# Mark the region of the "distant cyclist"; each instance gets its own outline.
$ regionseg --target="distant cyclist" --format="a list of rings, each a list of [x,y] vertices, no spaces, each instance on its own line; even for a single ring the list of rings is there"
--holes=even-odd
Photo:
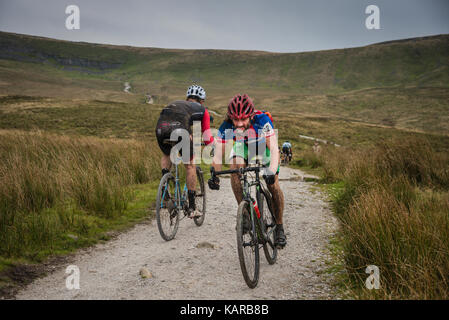
[[[242,167],[246,167],[251,157],[251,148],[248,147],[252,143],[259,143],[263,140],[266,144],[266,149],[262,151],[265,161],[267,167],[263,176],[274,201],[275,215],[277,219],[277,224],[275,238],[275,245],[279,248],[283,248],[286,244],[286,237],[284,233],[283,222],[284,196],[279,184],[278,174],[279,172],[279,152],[277,140],[272,121],[266,113],[256,110],[252,101],[248,94],[234,96],[229,103],[227,111],[227,119],[220,125],[218,136],[215,142],[215,152],[212,165],[216,171],[221,171],[222,156],[225,152],[225,146],[227,142],[233,142],[233,147],[230,157],[231,162],[230,169],[236,169]],[[237,202],[240,203],[243,199],[241,182],[238,174],[231,174],[231,185]],[[211,189],[219,190],[220,184],[220,179],[216,176],[212,176],[208,183]]]
[[[282,151],[284,154],[288,156],[289,161],[293,160],[292,159],[292,146],[290,142],[289,141],[285,141],[282,146]]]
[[[197,179],[196,174],[196,166],[192,163],[193,157],[193,148],[192,127],[193,121],[201,121],[201,130],[204,141],[206,145],[213,143],[214,139],[210,132],[210,116],[207,109],[202,105],[206,98],[206,92],[201,86],[193,85],[188,88],[185,101],[181,100],[175,101],[167,105],[161,112],[156,128],[156,135],[159,146],[163,153],[161,160],[162,175],[170,171],[172,163],[170,159],[170,154],[173,144],[164,142],[170,139],[171,133],[177,129],[183,129],[187,130],[190,136],[190,159],[189,163],[184,163],[186,170],[186,182],[188,191],[189,209],[189,217],[192,218],[195,216],[195,209],[196,183]]]

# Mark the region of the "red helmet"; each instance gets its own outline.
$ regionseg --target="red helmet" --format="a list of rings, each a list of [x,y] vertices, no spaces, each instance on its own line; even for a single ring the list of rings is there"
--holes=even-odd
[[[254,104],[250,97],[246,94],[242,95],[238,94],[233,97],[229,103],[227,112],[228,116],[232,119],[244,119],[250,117],[254,114]]]

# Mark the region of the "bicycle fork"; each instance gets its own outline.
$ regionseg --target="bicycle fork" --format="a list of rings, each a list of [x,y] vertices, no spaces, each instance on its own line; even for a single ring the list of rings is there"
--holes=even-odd
[[[266,243],[266,236],[262,230],[262,220],[261,222],[262,217],[261,213],[256,201],[255,200],[251,198],[250,200],[252,204],[250,207],[251,207],[252,214],[251,214],[255,229],[255,233],[257,237],[253,240],[258,242],[258,244],[262,244],[262,245]]]

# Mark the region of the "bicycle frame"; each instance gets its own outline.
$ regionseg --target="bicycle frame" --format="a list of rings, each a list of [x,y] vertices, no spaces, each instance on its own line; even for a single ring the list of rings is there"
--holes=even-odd
[[[242,186],[242,194],[243,198],[238,207],[236,231],[237,239],[237,248],[241,270],[246,283],[251,288],[255,288],[258,282],[260,270],[260,258],[259,251],[262,246],[266,258],[269,264],[275,264],[277,255],[277,249],[274,244],[275,239],[270,239],[275,234],[271,233],[276,229],[275,220],[273,212],[273,202],[260,179],[260,172],[264,166],[257,166],[217,172],[211,167],[211,176],[232,173],[239,173]],[[263,211],[259,207],[263,209],[265,205],[265,200],[269,212],[265,213],[273,221],[268,224],[263,215]],[[255,179],[248,180],[247,172],[255,172]],[[245,219],[249,215],[251,227],[247,226],[245,232]],[[251,195],[252,187],[256,187],[256,201]],[[245,247],[250,248],[245,251]],[[253,258],[248,258],[248,254]],[[248,234],[249,238],[244,236]]]
[[[266,233],[266,225],[263,229],[263,221],[260,211],[258,210],[257,201],[252,198],[251,193],[251,187],[256,187],[256,195],[262,192],[262,185],[260,179],[260,171],[263,167],[257,166],[259,167],[252,167],[242,168],[231,170],[220,171],[214,174],[219,175],[230,173],[240,173],[241,175],[240,179],[243,183],[242,187],[243,191],[243,201],[247,201],[249,203],[251,210],[250,216],[256,227],[256,231],[261,233],[261,237],[258,237],[262,245],[268,242],[270,246],[274,247],[274,245],[269,238],[269,234]],[[247,172],[255,172],[256,178],[254,181],[248,181]],[[274,231],[271,229],[270,233]]]
[[[183,196],[184,195],[182,194],[187,192],[187,185],[188,184],[184,183],[183,193],[181,193],[180,181],[178,168],[178,164],[175,164],[175,192],[174,196],[175,200],[175,206],[178,210],[178,208],[183,208],[184,204],[186,200]],[[168,187],[168,183],[165,187],[162,197],[164,197]],[[163,203],[161,203],[161,208],[163,207]]]
[[[203,225],[206,207],[206,197],[203,173],[198,166],[196,168],[197,182],[200,192],[195,192],[195,206],[198,202],[199,207],[194,211],[200,213],[190,217],[188,193],[187,182],[187,175],[184,176],[175,161],[175,168],[161,178],[158,189],[156,204],[156,220],[159,231],[163,239],[167,241],[174,239],[179,225],[179,221],[187,217],[192,218],[195,224],[199,227]],[[182,190],[182,180],[186,179]]]
[[[262,222],[262,217],[256,201],[251,195],[251,187],[256,186],[256,198],[259,191],[260,193],[260,186],[259,173],[260,172],[256,171],[256,180],[252,182],[248,182],[247,174],[242,174],[241,180],[243,180],[243,200],[249,202],[251,210],[250,219],[253,221],[256,228],[256,233],[258,236],[259,241],[262,240],[260,244],[264,244],[269,241],[267,236],[263,230],[264,229],[261,224]]]

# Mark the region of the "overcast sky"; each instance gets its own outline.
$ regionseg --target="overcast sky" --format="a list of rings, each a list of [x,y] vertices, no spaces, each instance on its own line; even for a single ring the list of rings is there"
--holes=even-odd
[[[449,33],[449,0],[264,0],[129,0],[117,1],[95,0],[0,0],[0,30],[67,40],[147,47],[178,48],[257,50],[280,52],[299,52],[360,46],[383,41],[414,37]],[[369,5],[377,5],[380,10],[380,30],[368,30],[365,25],[365,21],[368,16],[364,10]],[[77,5],[80,10],[80,30],[67,30],[65,24],[68,15],[64,11],[68,5]]]

